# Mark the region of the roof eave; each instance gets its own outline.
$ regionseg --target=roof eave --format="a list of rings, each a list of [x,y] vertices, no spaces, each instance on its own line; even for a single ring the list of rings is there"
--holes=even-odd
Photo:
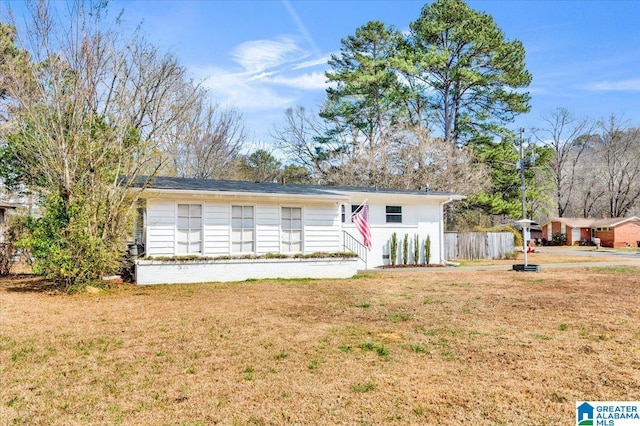
[[[313,199],[331,201],[345,201],[349,199],[349,196],[334,193],[316,194],[301,194],[278,192],[264,192],[242,191],[199,190],[187,189],[153,188],[145,188],[143,193],[190,196],[202,196],[233,197],[235,198],[248,196],[262,198],[272,198],[276,197],[287,198],[292,198]]]
[[[389,191],[379,192],[363,191],[351,190],[347,191],[343,190],[336,190],[337,193],[348,194],[352,197],[355,196],[366,198],[378,198],[399,197],[403,197],[419,199],[435,199],[451,201],[458,201],[468,198],[465,196],[460,194],[450,193],[432,193],[426,192],[422,193],[418,192],[397,192]]]

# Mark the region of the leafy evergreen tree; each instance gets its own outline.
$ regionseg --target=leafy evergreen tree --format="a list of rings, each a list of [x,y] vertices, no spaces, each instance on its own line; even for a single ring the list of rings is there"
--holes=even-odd
[[[526,207],[525,215],[529,218],[546,214],[550,205],[549,194],[550,177],[546,166],[552,157],[552,152],[548,147],[532,146],[527,147],[524,153],[524,162],[520,164],[519,142],[515,142],[512,134],[496,142],[488,138],[478,138],[473,140],[470,145],[479,161],[489,166],[491,184],[489,188],[471,196],[467,202],[467,206],[481,210],[484,214],[498,219],[491,222],[498,222],[505,218],[517,219],[522,217],[522,184],[520,172],[520,167],[525,166]]]
[[[516,115],[529,111],[529,95],[519,90],[528,86],[531,81],[531,75],[525,68],[525,51],[521,42],[516,40],[508,41],[490,15],[470,9],[463,0],[438,0],[423,8],[419,19],[410,24],[411,32],[407,49],[404,53],[403,71],[410,77],[419,80],[422,89],[419,94],[427,100],[436,116],[445,140],[455,143],[466,143],[471,136],[499,130]]]
[[[327,88],[327,102],[319,115],[333,124],[338,132],[345,132],[353,136],[353,141],[362,140],[364,145],[374,149],[377,144],[384,142],[385,131],[398,120],[398,98],[403,89],[393,65],[393,58],[398,52],[401,36],[395,29],[386,27],[382,22],[373,21],[357,29],[355,34],[342,40],[342,46],[339,55],[332,55],[328,63],[333,69],[325,74],[329,82],[334,82],[336,87]]]

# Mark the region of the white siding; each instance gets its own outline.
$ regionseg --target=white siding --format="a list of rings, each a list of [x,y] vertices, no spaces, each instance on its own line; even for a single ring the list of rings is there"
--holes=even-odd
[[[334,201],[298,203],[276,200],[256,202],[247,197],[243,200],[231,198],[205,201],[194,200],[152,199],[147,201],[147,220],[146,249],[149,256],[175,256],[175,237],[176,203],[203,203],[203,255],[208,256],[230,255],[230,221],[232,205],[255,205],[256,236],[256,254],[281,253],[281,207],[301,207],[303,214],[303,253],[343,251],[343,229],[362,243],[362,238],[352,222],[341,224],[340,205]],[[423,259],[422,246],[427,234],[431,239],[431,263],[442,263],[442,240],[443,230],[441,201],[437,199],[421,198],[406,198],[390,195],[377,195],[368,200],[373,249],[368,253],[366,266],[363,261],[360,266],[371,268],[389,263],[389,243],[393,232],[397,233],[400,247],[405,234],[409,235],[410,243],[418,233],[421,249],[421,263]],[[402,205],[402,223],[386,223],[386,205]],[[360,205],[364,199],[359,199],[354,195],[351,204]],[[351,210],[347,206],[347,216]]]
[[[422,205],[406,204],[390,195],[389,200],[384,203],[369,201],[369,213],[372,241],[372,249],[367,254],[367,264],[361,263],[361,268],[371,268],[389,264],[390,258],[390,241],[393,233],[397,233],[399,250],[398,257],[398,263],[402,258],[402,245],[405,234],[408,234],[409,240],[410,263],[413,258],[413,241],[417,233],[421,248],[420,262],[424,262],[423,247],[424,241],[429,234],[431,241],[431,256],[430,263],[441,263],[441,239],[442,233],[441,212],[441,206],[439,202],[427,199]],[[402,223],[386,223],[386,205],[402,206]],[[344,223],[343,229],[362,243],[362,238],[355,226],[351,223]],[[359,205],[361,201],[352,204]]]
[[[147,240],[145,246],[146,254],[150,256],[170,256],[174,254],[175,234],[175,201],[148,200],[147,205],[147,231],[146,236]]]
[[[333,252],[342,250],[342,238],[340,224],[339,206],[334,203],[323,205],[306,206],[302,204],[288,203],[268,203],[254,204],[246,202],[203,202],[203,221],[204,255],[209,256],[230,255],[230,210],[232,205],[255,205],[256,227],[256,255],[281,252],[280,237],[281,206],[303,207],[303,249],[305,253],[321,251]],[[174,246],[175,242],[175,212],[176,200],[149,200],[147,204],[147,254],[151,256],[175,256]],[[195,203],[192,199],[187,203]]]
[[[304,253],[323,252],[334,252],[342,250],[342,238],[340,226],[340,210],[339,205],[332,204],[325,206],[308,206],[303,209],[303,225]]]
[[[204,255],[209,256],[229,255],[230,228],[229,224],[230,212],[230,205],[227,203],[205,202],[204,205]]]
[[[256,211],[256,238],[257,254],[276,253],[280,252],[280,237],[279,233],[280,219],[279,205],[267,204],[258,204]]]

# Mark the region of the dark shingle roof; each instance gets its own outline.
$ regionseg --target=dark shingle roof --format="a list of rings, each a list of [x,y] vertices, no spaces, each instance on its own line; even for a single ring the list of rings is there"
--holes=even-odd
[[[131,186],[140,188],[147,181],[147,188],[156,189],[194,191],[239,192],[307,195],[338,195],[337,192],[352,192],[413,195],[427,195],[456,196],[457,194],[446,192],[390,189],[386,188],[343,186],[284,184],[279,183],[200,179],[156,176],[150,179],[143,177],[138,178]]]

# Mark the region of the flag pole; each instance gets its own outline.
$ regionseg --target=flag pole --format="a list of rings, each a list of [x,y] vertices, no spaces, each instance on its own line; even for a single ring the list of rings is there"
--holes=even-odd
[[[367,204],[368,200],[369,199],[365,199],[356,209],[356,210],[351,213],[350,218],[351,220],[355,214],[356,215],[361,209],[362,209],[365,204]]]

